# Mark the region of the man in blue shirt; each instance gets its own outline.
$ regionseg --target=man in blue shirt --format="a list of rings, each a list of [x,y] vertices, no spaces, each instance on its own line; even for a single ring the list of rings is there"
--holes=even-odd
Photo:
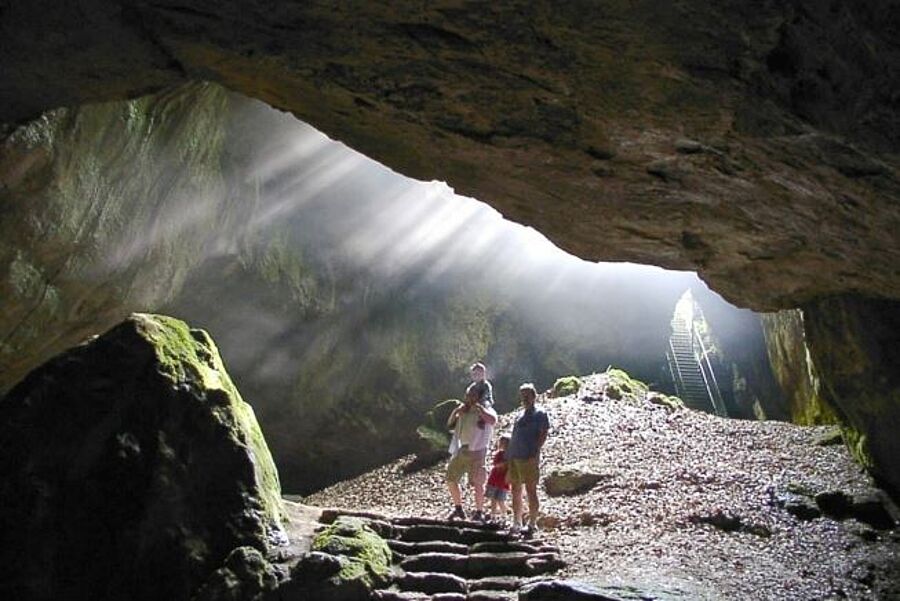
[[[523,410],[516,419],[507,452],[509,463],[507,477],[511,485],[514,520],[513,529],[522,529],[523,508],[522,503],[522,486],[524,485],[528,498],[529,510],[528,533],[535,529],[539,508],[537,486],[539,478],[539,469],[540,451],[547,438],[550,426],[547,414],[535,406],[537,394],[534,384],[523,384],[519,390],[519,397]]]

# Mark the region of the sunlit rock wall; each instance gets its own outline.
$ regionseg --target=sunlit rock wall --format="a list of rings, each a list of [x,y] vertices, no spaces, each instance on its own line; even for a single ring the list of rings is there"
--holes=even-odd
[[[761,402],[758,409],[765,416],[782,416],[796,423],[807,425],[837,423],[838,419],[833,410],[823,396],[818,368],[811,357],[804,327],[803,312],[798,309],[762,315],[770,364],[781,388],[785,394],[785,403]]]
[[[0,300],[0,390],[6,390],[40,362],[93,334],[103,331],[132,311],[158,306],[177,292],[183,279],[230,217],[221,204],[225,197],[220,162],[225,133],[226,93],[210,84],[197,86],[131,101],[56,110],[11,132],[0,144]]]

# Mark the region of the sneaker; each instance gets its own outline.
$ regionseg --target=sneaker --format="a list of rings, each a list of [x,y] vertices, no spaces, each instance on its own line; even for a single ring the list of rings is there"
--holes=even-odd
[[[483,523],[487,522],[487,518],[483,511],[476,510],[471,516],[471,521],[475,521]]]
[[[456,506],[450,514],[445,518],[449,521],[458,520],[466,520],[466,514],[461,506]]]

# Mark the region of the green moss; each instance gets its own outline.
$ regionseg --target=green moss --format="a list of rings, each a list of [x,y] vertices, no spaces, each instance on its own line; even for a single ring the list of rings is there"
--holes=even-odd
[[[418,436],[425,446],[431,450],[438,451],[445,450],[449,447],[450,441],[450,435],[445,431],[437,430],[421,424],[416,430]]]
[[[390,577],[392,555],[386,541],[368,527],[362,519],[348,516],[340,516],[337,520],[317,534],[312,544],[312,550],[327,553],[345,558],[349,561],[342,561],[342,568],[338,575],[339,579],[346,581],[360,579],[370,587],[386,582]]]
[[[553,396],[560,397],[574,395],[579,391],[582,385],[582,381],[579,377],[572,375],[558,378],[553,386]]]
[[[868,441],[866,434],[850,426],[842,426],[842,433],[844,440],[851,454],[862,466],[868,470],[872,469],[874,464]]]
[[[679,397],[657,392],[652,392],[647,395],[647,400],[651,403],[668,408],[668,409],[673,410],[684,408],[684,403]]]
[[[646,397],[649,391],[648,385],[641,381],[633,378],[623,370],[615,368],[609,368],[606,373],[608,384],[606,390],[607,396],[617,399],[636,400],[641,400]]]
[[[259,496],[263,505],[263,512],[276,528],[284,519],[279,478],[275,464],[251,406],[243,400],[227,373],[215,343],[205,331],[190,328],[184,321],[162,315],[134,314],[132,318],[143,336],[152,344],[163,370],[175,383],[185,383],[208,390],[221,390],[228,400],[227,405],[214,409],[214,413],[231,432],[232,437],[248,448],[253,457]]]

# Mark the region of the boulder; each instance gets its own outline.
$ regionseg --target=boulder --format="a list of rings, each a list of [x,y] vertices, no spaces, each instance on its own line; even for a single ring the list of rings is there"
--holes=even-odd
[[[0,403],[0,527],[4,542],[0,547],[0,578],[10,599],[188,599],[221,565],[233,571],[247,550],[225,562],[235,549],[249,547],[262,553],[283,538],[279,478],[251,407],[245,403],[229,378],[213,341],[204,331],[189,328],[184,322],[160,315],[134,314],[110,331],[56,357],[28,375]]]
[[[518,597],[518,601],[619,601],[621,597],[608,595],[600,590],[580,582],[564,580],[550,580],[531,583],[520,589]]]
[[[317,572],[306,573],[297,567],[293,572],[295,583],[313,598],[346,599],[368,598],[369,594],[378,587],[387,583],[391,574],[392,553],[386,541],[371,528],[362,517],[341,516],[318,533],[312,544],[312,552],[338,557],[339,569],[322,571],[321,577],[315,577]]]
[[[555,381],[552,391],[554,397],[562,397],[576,394],[580,389],[582,385],[582,380],[578,377],[573,375],[571,376],[561,377]]]
[[[604,478],[604,475],[583,470],[579,468],[567,468],[552,470],[545,476],[543,481],[545,490],[549,496],[563,496],[581,494],[593,488],[600,480]]]
[[[258,550],[252,547],[239,547],[227,556],[224,566],[216,570],[193,598],[192,601],[250,601],[258,599],[265,593],[276,588],[281,578],[279,573]]]

